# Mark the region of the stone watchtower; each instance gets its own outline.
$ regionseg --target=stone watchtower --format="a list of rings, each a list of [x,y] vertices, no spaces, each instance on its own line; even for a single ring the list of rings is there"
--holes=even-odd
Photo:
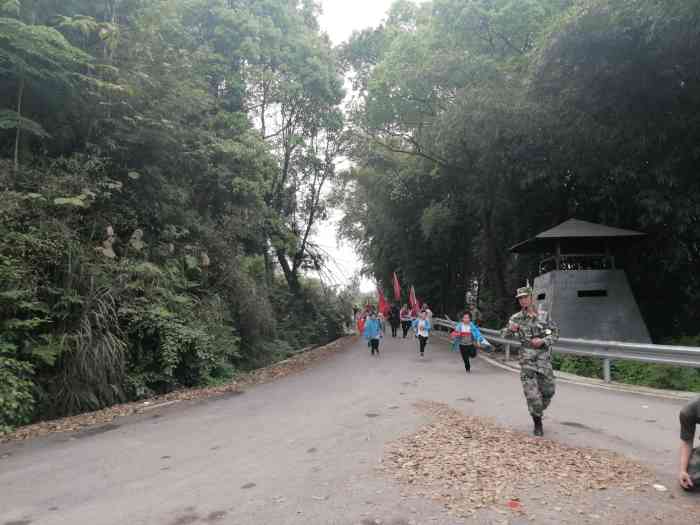
[[[561,224],[511,248],[512,253],[540,253],[546,255],[539,265],[539,275],[535,278],[533,287],[535,297],[540,306],[550,312],[554,321],[559,325],[561,337],[638,342],[651,342],[648,330],[631,290],[624,270],[616,268],[613,250],[636,238],[640,238],[646,234],[573,219]]]

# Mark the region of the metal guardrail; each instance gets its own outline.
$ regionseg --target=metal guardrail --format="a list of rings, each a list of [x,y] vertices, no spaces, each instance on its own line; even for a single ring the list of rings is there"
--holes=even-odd
[[[610,365],[612,360],[625,360],[685,367],[700,368],[700,347],[662,345],[624,342],[559,338],[552,350],[557,353],[563,354],[601,358],[603,362],[604,381],[610,382]],[[506,359],[510,359],[510,349],[520,347],[519,341],[502,337],[499,331],[490,329],[480,328],[481,333],[491,342],[504,345],[506,350]],[[450,329],[454,328],[456,323],[448,319],[434,318],[432,324]]]

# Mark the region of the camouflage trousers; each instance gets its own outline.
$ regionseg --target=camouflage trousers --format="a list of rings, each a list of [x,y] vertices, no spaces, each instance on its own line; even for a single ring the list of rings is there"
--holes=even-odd
[[[700,448],[694,448],[691,454],[688,465],[688,473],[694,485],[693,490],[694,492],[700,491]]]
[[[549,405],[555,393],[555,380],[552,367],[538,371],[532,369],[524,368],[521,371],[521,381],[523,388],[524,395],[526,399],[529,411],[532,416],[542,417],[544,411]]]

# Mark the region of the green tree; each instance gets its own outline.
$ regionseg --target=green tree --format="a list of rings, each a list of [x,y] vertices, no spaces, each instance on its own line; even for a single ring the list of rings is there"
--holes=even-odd
[[[90,60],[90,56],[73,46],[54,28],[26,23],[19,19],[3,17],[0,21],[0,66],[3,76],[14,84],[15,100],[13,108],[4,108],[0,114],[0,129],[15,129],[13,157],[15,173],[19,170],[20,154],[20,146],[23,131],[37,138],[46,138],[50,135],[37,121],[23,115],[23,105],[27,92],[39,97],[49,95],[42,88],[55,92],[74,86],[81,77],[80,71]],[[11,2],[5,5],[4,11],[8,12],[8,4],[19,5],[18,3]]]
[[[353,134],[352,157],[357,167],[345,176],[347,194],[338,196],[347,213],[340,232],[359,244],[369,272],[386,282],[395,268],[416,284],[419,294],[450,314],[462,306],[465,289],[477,278],[485,320],[498,322],[512,306],[510,289],[537,273],[537,261],[527,257],[513,258],[506,248],[572,216],[649,232],[648,240],[618,257],[627,269],[655,339],[697,333],[697,278],[691,267],[697,264],[697,204],[692,201],[698,182],[693,170],[696,138],[697,6],[687,2],[624,1],[542,2],[436,0],[419,6],[397,1],[383,26],[354,35],[342,48],[343,62],[355,76],[356,91],[350,123]]]
[[[0,375],[3,379],[0,425],[3,429],[41,417],[69,414],[184,387],[228,380],[234,372],[285,357],[290,349],[325,342],[343,333],[346,300],[341,292],[306,276],[323,269],[323,257],[310,239],[316,222],[325,216],[326,187],[335,177],[335,160],[344,145],[343,120],[337,106],[343,95],[337,57],[319,30],[314,3],[285,1],[171,0],[29,0],[7,4],[0,37],[1,84],[0,183],[5,190],[0,205]],[[268,131],[262,134],[255,90],[265,82],[266,66],[274,76],[274,90],[265,111]],[[285,149],[291,154],[284,182],[280,163]],[[282,126],[278,116],[295,113],[293,127]],[[17,107],[19,86],[24,81],[20,116]],[[280,260],[288,263],[293,279],[286,278]],[[43,140],[29,138],[30,129]]]

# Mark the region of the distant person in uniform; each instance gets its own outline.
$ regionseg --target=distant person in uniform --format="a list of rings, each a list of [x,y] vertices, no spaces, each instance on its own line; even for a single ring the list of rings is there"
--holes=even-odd
[[[368,319],[366,320],[364,328],[364,335],[368,342],[371,351],[371,355],[375,355],[379,356],[379,347],[380,341],[383,337],[383,332],[381,322],[378,318],[376,312],[372,311]]]
[[[419,341],[419,353],[421,358],[423,358],[428,339],[430,335],[431,325],[430,321],[427,318],[427,311],[421,311],[418,319],[414,320],[412,325],[415,332],[415,334]]]
[[[391,307],[389,320],[391,327],[392,333],[392,337],[397,337],[397,331],[401,321],[400,316],[400,309],[398,305],[399,304],[395,304]]]
[[[472,320],[470,312],[466,310],[462,317],[462,321],[456,325],[451,335],[454,345],[458,347],[464,362],[466,372],[470,374],[470,358],[476,357],[478,347],[486,342],[475,323]]]
[[[680,453],[680,468],[679,481],[682,488],[686,490],[700,491],[700,448],[693,448],[696,426],[700,421],[700,397],[697,397],[686,405],[681,411],[679,416],[681,432],[680,433],[681,440]]]
[[[543,436],[542,418],[544,410],[548,407],[555,393],[555,380],[551,360],[551,347],[558,338],[558,329],[551,319],[549,313],[543,310],[538,310],[533,300],[531,287],[527,286],[517,289],[516,296],[522,310],[511,317],[508,324],[501,332],[504,337],[513,337],[520,340],[519,359],[521,370],[521,381],[528,408],[534,423],[534,436]]]
[[[400,318],[403,334],[403,338],[405,339],[411,327],[413,321],[411,311],[408,307],[408,305],[404,304],[400,311]]]

